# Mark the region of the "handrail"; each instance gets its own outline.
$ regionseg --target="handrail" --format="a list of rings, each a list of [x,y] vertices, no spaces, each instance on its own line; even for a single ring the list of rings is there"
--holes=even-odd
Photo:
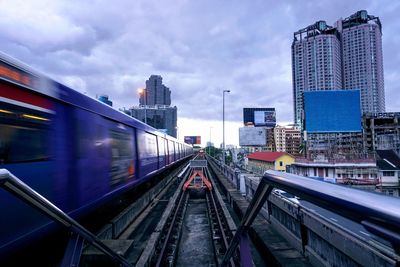
[[[0,169],[0,187],[2,187],[31,206],[37,209],[48,216],[54,221],[60,224],[71,231],[85,239],[90,244],[98,249],[122,266],[132,266],[127,260],[112,250],[93,234],[77,222],[48,200],[16,177],[6,169]]]
[[[362,224],[368,229],[380,236],[388,239],[393,243],[400,245],[400,199],[381,194],[329,183],[288,173],[284,173],[275,171],[267,171],[264,175],[262,179],[272,186],[277,187],[310,202],[344,216]],[[388,235],[376,229],[371,229],[372,225],[382,227],[393,233]]]
[[[274,187],[284,190],[303,199],[351,219],[360,223],[368,230],[372,233],[384,238],[391,242],[395,251],[400,254],[400,200],[395,198],[375,193],[333,184],[297,175],[268,170],[261,179],[256,191],[229,246],[222,262],[220,266],[225,266],[229,260],[240,241],[241,236],[247,232],[262,206]]]

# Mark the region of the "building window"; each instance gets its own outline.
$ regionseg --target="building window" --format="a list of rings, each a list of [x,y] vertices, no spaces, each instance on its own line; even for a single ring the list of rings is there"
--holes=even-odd
[[[393,171],[383,171],[383,176],[395,176],[395,172]]]
[[[283,166],[283,162],[281,160],[279,163],[280,166]]]

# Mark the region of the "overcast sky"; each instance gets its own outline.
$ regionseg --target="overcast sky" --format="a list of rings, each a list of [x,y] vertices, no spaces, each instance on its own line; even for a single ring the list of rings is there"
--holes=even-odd
[[[204,145],[210,137],[210,126],[212,139],[217,145],[222,139],[222,89],[228,89],[232,92],[226,96],[227,143],[238,144],[238,127],[242,124],[242,107],[276,107],[278,123],[287,123],[293,121],[291,61],[291,44],[294,32],[319,20],[326,20],[329,26],[341,17],[345,18],[362,9],[366,9],[368,13],[380,17],[383,27],[383,42],[386,106],[386,111],[400,111],[399,100],[400,54],[397,50],[400,46],[400,1],[268,1],[202,0],[144,1],[134,0],[92,1],[72,0],[59,1],[53,0],[0,0],[0,51],[20,60],[51,77],[93,97],[99,94],[108,94],[116,108],[129,107],[138,104],[137,88],[143,87],[150,74],[162,75],[164,84],[172,90],[172,104],[178,106],[178,123],[180,139],[185,135],[202,135]]]

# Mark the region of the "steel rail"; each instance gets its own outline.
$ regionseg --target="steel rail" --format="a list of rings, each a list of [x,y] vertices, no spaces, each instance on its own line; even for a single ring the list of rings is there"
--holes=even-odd
[[[211,199],[210,203],[215,212],[216,217],[218,222],[218,226],[220,230],[223,240],[225,248],[225,252],[228,249],[229,245],[228,239],[224,230],[222,220],[218,211],[218,208],[214,197],[212,192],[209,192],[210,197],[209,198]],[[233,260],[233,258],[231,258],[230,261],[232,267],[234,267],[236,266]],[[208,196],[207,197],[208,199]]]
[[[188,197],[188,194],[184,192],[185,193],[182,193],[179,201],[169,226],[168,231],[165,237],[165,239],[156,264],[157,267],[164,266],[163,261],[165,255],[164,255],[168,245],[172,231],[175,227],[176,218],[182,207],[182,205],[185,205],[187,201]]]

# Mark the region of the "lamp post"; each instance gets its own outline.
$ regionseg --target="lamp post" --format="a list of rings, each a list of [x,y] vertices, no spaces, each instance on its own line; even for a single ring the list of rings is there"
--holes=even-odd
[[[175,127],[176,131],[176,136],[178,137],[176,137],[179,141],[179,127],[177,126]]]
[[[138,92],[141,97],[143,94],[144,102],[144,121],[147,125],[147,100],[146,102],[147,98],[147,94],[146,89],[142,88],[140,88],[139,87]]]
[[[225,93],[230,93],[230,90],[223,90],[223,146],[222,150],[223,154],[223,164],[225,164]]]
[[[209,127],[209,150],[208,148],[209,152],[208,150],[209,154],[208,152],[209,156],[211,156],[211,129],[214,127]]]

